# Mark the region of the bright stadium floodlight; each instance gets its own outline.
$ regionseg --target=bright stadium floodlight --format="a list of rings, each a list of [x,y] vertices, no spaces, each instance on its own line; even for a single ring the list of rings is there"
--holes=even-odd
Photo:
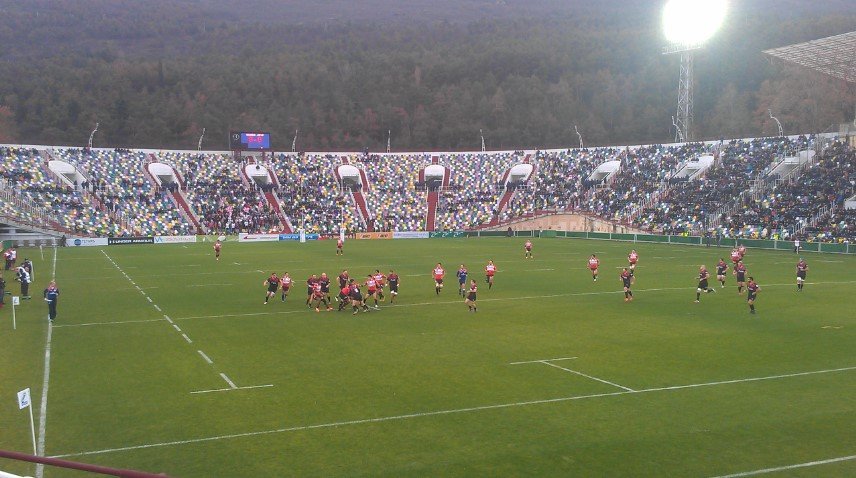
[[[665,36],[669,43],[663,50],[664,54],[680,53],[681,60],[676,119],[673,122],[676,129],[675,141],[692,141],[693,107],[693,51],[703,47],[704,43],[712,37],[724,22],[728,9],[728,0],[668,0],[663,11],[663,27]]]

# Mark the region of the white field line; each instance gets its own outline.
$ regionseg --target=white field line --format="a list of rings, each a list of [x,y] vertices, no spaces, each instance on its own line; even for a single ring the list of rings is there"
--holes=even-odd
[[[236,389],[238,388],[234,382],[228,378],[225,374],[221,372],[220,375],[232,389]]]
[[[199,394],[228,391],[252,389],[273,387],[273,384],[268,384],[264,385],[247,386],[231,388],[215,389],[209,390],[193,391],[189,393],[193,394]]]
[[[154,304],[154,308],[158,311],[160,312],[162,311],[160,307],[156,304]]]
[[[54,247],[54,251],[52,263],[52,270],[51,274],[52,280],[55,280],[56,276],[57,255],[57,247]]]
[[[522,361],[509,363],[509,365],[517,365],[522,364],[539,363],[556,361],[571,360],[579,358],[577,357],[563,357],[561,358],[544,359],[538,360]]]
[[[178,332],[181,333],[181,331],[180,327],[175,324],[172,324],[173,328]]]
[[[83,327],[105,325],[114,325],[123,324],[138,323],[159,322],[165,319],[145,319],[143,320],[115,321],[109,322],[98,322],[75,324],[62,324],[52,326],[55,328],[60,328]]]
[[[550,362],[545,361],[541,363],[543,363],[546,365],[581,376],[609,385],[625,390],[629,392],[636,392],[633,389],[596,377],[577,371],[570,369],[554,364]]]
[[[168,321],[170,324],[174,325],[174,323],[172,319],[167,315],[163,315],[164,319]]]
[[[192,344],[193,343],[191,339],[184,333],[182,333],[181,336],[190,344]]]
[[[199,350],[197,351],[208,364],[213,364],[213,361],[201,350]]]
[[[850,456],[840,457],[823,460],[809,462],[797,464],[757,470],[718,476],[714,478],[733,478],[744,477],[777,472],[822,465],[852,460],[856,459],[856,455],[852,455]]]
[[[53,326],[49,322],[48,327],[45,351],[43,380],[41,401],[40,405],[39,420],[37,455],[44,456],[45,452],[46,428],[47,406],[50,372],[50,362],[52,338],[52,332]],[[36,466],[36,477],[41,478],[44,472],[44,468],[42,464]]]
[[[210,287],[227,286],[231,286],[235,284],[191,284],[193,285],[188,285],[185,287]]]
[[[758,377],[666,387],[651,388],[633,391],[621,391],[584,395],[487,405],[455,409],[448,409],[389,416],[290,427],[266,430],[171,441],[71,453],[51,456],[51,458],[63,458],[96,455],[124,451],[172,446],[239,438],[318,429],[334,428],[343,426],[385,422],[425,417],[457,414],[481,411],[521,407],[534,405],[566,402],[587,399],[686,389],[748,382],[752,382],[802,376],[833,373],[856,370],[856,366],[840,368]]]
[[[146,296],[146,298],[149,303],[153,303],[152,299],[150,297]]]

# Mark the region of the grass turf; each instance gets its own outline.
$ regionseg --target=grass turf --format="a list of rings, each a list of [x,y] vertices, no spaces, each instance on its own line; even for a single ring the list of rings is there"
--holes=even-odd
[[[535,239],[535,260],[523,260],[522,238],[348,241],[344,258],[334,256],[334,242],[225,244],[221,262],[214,262],[210,244],[59,249],[56,272],[61,292],[58,319],[53,329],[50,386],[47,413],[46,455],[112,466],[167,473],[171,476],[558,476],[713,476],[854,455],[856,451],[856,369],[785,377],[781,375],[856,367],[856,317],[851,296],[854,257],[808,254],[809,283],[803,292],[796,292],[793,252],[749,250],[745,261],[762,288],[752,316],[730,273],[727,286],[693,304],[698,264],[712,268],[725,249],[561,239]],[[12,333],[8,306],[3,310],[0,343],[0,448],[27,451],[32,448],[26,411],[17,411],[13,392],[31,386],[38,426],[48,307],[38,298],[52,266],[52,252],[36,259],[35,299],[18,307],[18,330]],[[336,275],[345,267],[358,279],[375,270],[395,269],[403,277],[398,304],[362,315],[307,310],[304,281],[312,273]],[[462,261],[479,282],[479,313],[469,313],[456,291],[455,270]],[[296,283],[286,304],[277,299],[264,306],[262,282],[271,271],[290,272]],[[625,304],[618,275],[632,246],[640,252],[634,301]],[[795,477],[856,475],[856,461],[786,471]],[[441,260],[447,271],[445,290],[436,297],[429,271]],[[488,291],[482,271],[488,258],[499,266],[495,287]],[[600,280],[593,283],[585,262],[593,251],[601,258]],[[0,469],[31,474],[34,467],[0,460]],[[227,379],[239,387],[264,387],[195,394],[190,392],[232,388]],[[85,475],[47,468],[47,477]],[[575,359],[510,365],[515,362],[568,357]]]

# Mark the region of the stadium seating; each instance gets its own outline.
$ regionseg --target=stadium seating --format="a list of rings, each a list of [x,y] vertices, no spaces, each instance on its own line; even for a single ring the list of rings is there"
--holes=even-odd
[[[366,199],[370,213],[374,216],[376,229],[388,231],[424,231],[427,209],[425,192],[416,190],[420,170],[430,162],[430,155],[373,155],[363,158],[364,168],[371,183],[371,187]]]
[[[450,187],[442,192],[439,199],[436,224],[438,230],[458,230],[471,229],[492,219],[497,202],[504,191],[504,186],[501,182],[504,174],[519,158],[512,153],[453,153],[440,156],[440,162],[451,169]]]

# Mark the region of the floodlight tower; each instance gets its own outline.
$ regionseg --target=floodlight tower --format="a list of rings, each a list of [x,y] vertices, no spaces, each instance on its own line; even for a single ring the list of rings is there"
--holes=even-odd
[[[693,141],[693,63],[695,51],[701,49],[723,23],[727,9],[727,0],[670,0],[666,3],[663,13],[663,26],[665,35],[669,43],[663,50],[663,54],[680,54],[680,71],[676,117],[673,123],[676,128],[675,141]]]

